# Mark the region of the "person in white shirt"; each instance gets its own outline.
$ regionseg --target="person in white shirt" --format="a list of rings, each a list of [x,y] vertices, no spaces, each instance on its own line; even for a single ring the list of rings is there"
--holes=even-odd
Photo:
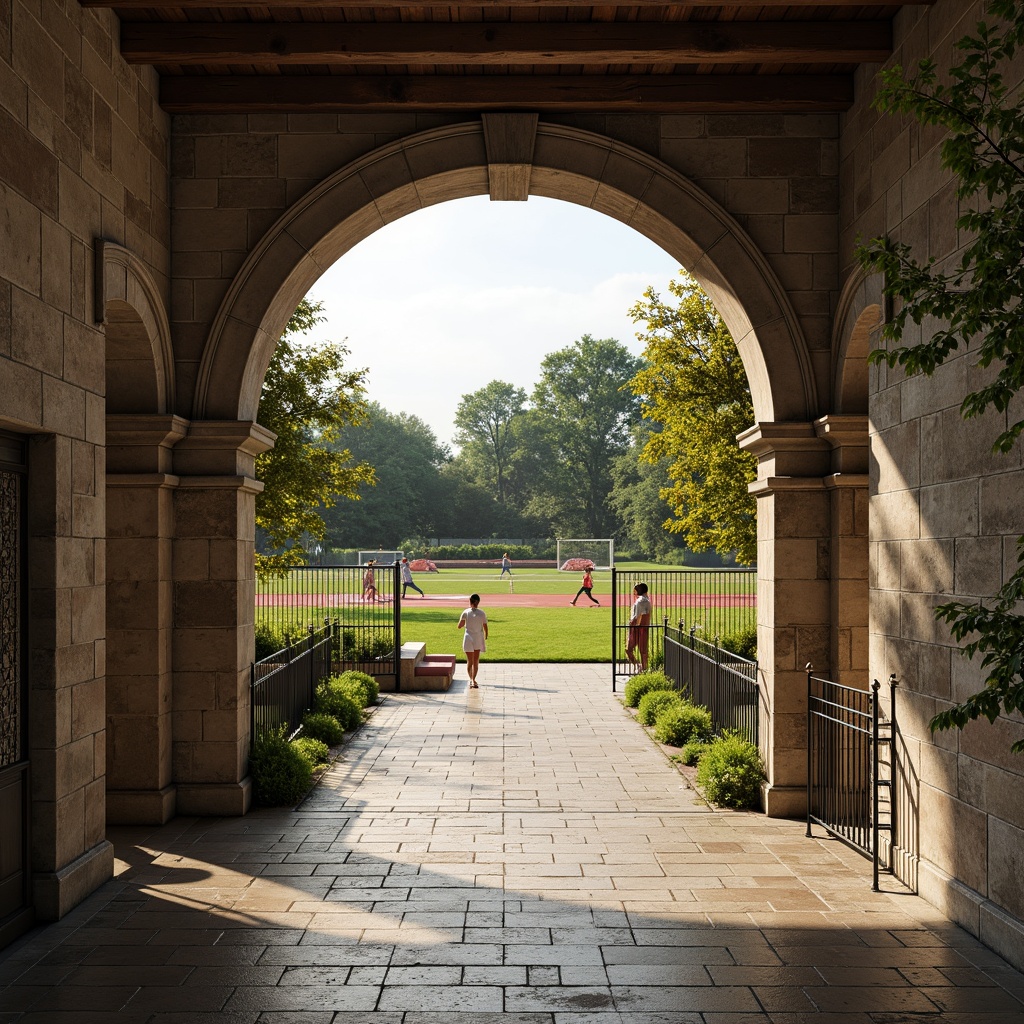
[[[488,627],[487,616],[479,607],[480,596],[474,593],[470,598],[470,607],[464,610],[459,620],[457,628],[464,629],[463,649],[466,654],[470,688],[477,688],[477,675],[479,667],[480,654],[486,650],[486,641],[488,637]]]
[[[631,611],[626,652],[630,664],[635,667],[639,664],[641,671],[647,670],[648,658],[649,628],[651,620],[652,606],[648,593],[647,583],[637,583],[632,590],[636,596]]]

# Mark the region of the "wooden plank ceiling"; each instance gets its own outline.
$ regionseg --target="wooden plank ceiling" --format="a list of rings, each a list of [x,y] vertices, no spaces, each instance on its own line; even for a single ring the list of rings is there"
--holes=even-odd
[[[250,0],[81,0],[85,6],[113,8],[121,22],[121,52],[129,63],[154,65],[161,77],[161,103],[168,112],[211,113],[270,111],[360,111],[713,112],[804,112],[844,110],[852,101],[852,78],[858,64],[883,62],[891,52],[892,20],[900,5],[868,5],[828,0],[802,6],[777,0],[742,6],[718,0],[690,4],[639,0],[627,6],[596,6],[576,0],[521,0],[500,4],[453,0],[437,6],[394,0],[367,5],[349,0],[267,0],[255,7]]]

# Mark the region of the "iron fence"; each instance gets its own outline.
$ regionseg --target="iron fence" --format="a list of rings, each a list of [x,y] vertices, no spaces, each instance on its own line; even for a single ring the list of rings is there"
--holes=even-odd
[[[681,622],[678,627],[671,627],[666,620],[663,628],[664,646],[664,672],[693,703],[706,707],[711,715],[714,732],[733,730],[755,745],[759,745],[761,710],[760,689],[757,678],[757,662],[741,656],[696,636],[696,625],[687,632]]]
[[[357,669],[382,679],[393,679],[397,688],[401,631],[400,608],[401,577],[399,563],[382,565],[304,566],[291,568],[287,574],[257,581],[255,619],[257,630],[267,629],[289,636],[304,633],[310,626],[329,619],[335,626],[334,659],[336,670]]]
[[[310,627],[306,638],[273,654],[251,666],[251,720],[250,743],[263,733],[283,727],[292,734],[300,727],[303,716],[312,706],[316,685],[321,679],[330,676],[337,638],[333,624],[327,622],[320,630]]]
[[[895,676],[890,679],[892,690],[890,719],[882,719],[878,698],[879,682],[875,680],[870,691],[858,689],[814,676],[808,665],[807,766],[808,790],[807,835],[812,836],[812,826],[816,825],[873,861],[873,888],[877,891],[881,855],[880,832],[888,833],[887,849],[891,852],[896,826],[893,793],[893,743],[895,715]],[[891,861],[884,870],[892,870]]]
[[[648,667],[662,667],[666,656],[664,628],[656,620],[685,621],[706,637],[721,637],[756,627],[756,571],[752,569],[672,569],[647,571],[642,573],[626,572],[612,568],[612,687],[615,691],[617,677],[632,675],[643,669],[639,660],[631,662],[627,653],[629,612],[634,599],[633,588],[637,582],[646,582],[653,609],[652,620],[648,635]]]

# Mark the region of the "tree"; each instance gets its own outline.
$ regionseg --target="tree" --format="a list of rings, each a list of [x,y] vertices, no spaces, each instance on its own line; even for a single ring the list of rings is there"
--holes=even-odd
[[[890,347],[871,352],[871,360],[929,375],[954,352],[975,342],[976,363],[981,368],[1000,367],[981,388],[966,395],[960,409],[964,417],[974,417],[990,409],[1006,414],[1024,384],[1024,319],[1021,315],[1024,284],[1021,238],[1024,231],[1024,116],[1018,99],[1009,98],[1000,68],[1012,60],[1024,40],[1024,6],[1014,0],[994,0],[988,10],[1003,22],[997,26],[979,22],[975,35],[964,36],[955,46],[964,56],[949,72],[949,85],[941,84],[934,61],[922,60],[909,78],[899,66],[886,71],[874,105],[885,114],[908,113],[925,125],[938,125],[948,133],[941,147],[941,164],[955,175],[962,213],[955,226],[970,239],[957,261],[920,263],[908,245],[880,237],[858,247],[857,256],[865,270],[884,273],[884,291],[900,305],[882,332]],[[995,595],[994,607],[950,601],[935,610],[959,643],[974,636],[962,649],[969,658],[982,653],[981,665],[988,673],[984,689],[932,718],[932,731],[959,728],[982,716],[994,721],[1001,712],[1024,711],[1024,617],[1017,610],[1024,599],[1024,536],[1018,540],[1018,569]],[[995,439],[993,451],[1010,452],[1024,430],[1024,419],[1008,424]],[[916,343],[903,344],[909,324],[920,325],[932,317],[941,325]],[[1024,739],[1010,749],[1024,753]]]
[[[735,437],[754,422],[748,382],[735,343],[709,298],[685,271],[668,286],[675,303],[665,302],[651,286],[629,312],[634,322],[646,326],[637,336],[645,342],[645,366],[630,380],[630,387],[642,400],[643,414],[662,428],[649,434],[640,458],[654,465],[666,460],[671,484],[660,492],[675,516],[664,522],[664,529],[684,535],[687,546],[697,552],[712,548],[722,554],[736,553],[736,561],[747,565],[756,559],[756,504],[747,487],[756,475],[756,458],[740,449]]]
[[[256,473],[264,483],[264,491],[256,497],[256,524],[274,553],[257,554],[257,572],[266,575],[306,561],[306,552],[299,542],[305,533],[316,540],[322,539],[326,528],[320,510],[331,507],[340,497],[357,498],[359,486],[373,481],[373,469],[365,463],[354,462],[349,451],[331,446],[342,424],[359,423],[364,414],[363,394],[366,370],[344,370],[344,358],[349,354],[345,346],[329,343],[317,348],[301,344],[294,339],[322,321],[322,304],[303,300],[291,317],[268,368],[263,385],[258,421],[278,436],[273,449],[256,457]]]
[[[478,391],[463,396],[457,408],[455,417],[456,431],[453,440],[462,447],[467,461],[477,461],[485,467],[488,480],[498,501],[504,504],[507,500],[507,476],[515,445],[515,435],[512,428],[515,418],[523,413],[527,392],[506,382],[494,380]]]
[[[584,336],[570,346],[547,355],[542,361],[540,377],[532,396],[541,432],[555,459],[549,468],[553,476],[546,498],[554,527],[563,535],[569,532],[595,537],[610,536],[616,520],[606,501],[612,489],[611,466],[614,457],[629,448],[631,426],[636,417],[638,404],[625,385],[640,367],[640,361],[617,341]]]
[[[448,447],[439,443],[431,428],[416,416],[389,412],[377,403],[367,404],[365,421],[344,427],[332,444],[340,450],[348,450],[353,457],[374,467],[375,486],[363,491],[359,502],[336,506],[326,513],[328,544],[340,548],[395,548],[404,537],[435,534],[437,520],[448,503],[450,489],[441,471],[451,457]]]

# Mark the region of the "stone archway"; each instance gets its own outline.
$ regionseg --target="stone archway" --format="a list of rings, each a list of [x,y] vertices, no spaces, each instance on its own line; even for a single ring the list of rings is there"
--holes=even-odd
[[[346,251],[388,222],[435,203],[476,195],[515,200],[531,193],[587,206],[633,227],[677,258],[708,291],[736,339],[751,386],[757,423],[741,440],[759,459],[759,647],[767,724],[767,811],[777,815],[803,814],[805,806],[805,662],[827,671],[836,651],[829,559],[833,512],[830,465],[842,460],[851,435],[834,416],[829,420],[829,352],[810,352],[786,290],[755,243],[721,205],[686,178],[653,157],[602,135],[539,121],[536,115],[483,115],[482,120],[424,131],[372,151],[323,179],[283,212],[244,258],[215,313],[198,363],[180,364],[194,385],[189,436],[175,450],[178,471],[203,475],[189,493],[179,492],[178,546],[208,544],[209,560],[237,566],[238,578],[195,580],[195,591],[219,596],[224,615],[191,607],[177,652],[202,639],[204,660],[218,666],[205,690],[216,695],[216,707],[202,713],[202,721],[217,720],[218,743],[208,743],[201,733],[176,743],[175,761],[200,769],[190,777],[189,809],[243,810],[247,803],[245,765],[247,665],[241,652],[252,628],[251,542],[243,536],[254,511],[253,457],[266,441],[255,424],[263,377],[288,316],[322,273]],[[176,665],[175,673],[196,687],[198,657]],[[217,533],[224,521],[239,524],[228,536]],[[234,691],[225,685],[233,667]]]
[[[106,570],[106,774],[107,820],[154,823],[166,822],[175,812],[171,759],[172,713],[172,617],[171,547],[174,525],[170,498],[177,481],[171,472],[171,448],[185,434],[186,422],[173,414],[175,383],[170,330],[165,305],[159,289],[143,262],[126,248],[101,239],[96,246],[96,316],[104,326],[106,371]]]
[[[423,132],[375,151],[332,174],[290,207],[253,248],[235,277],[212,324],[198,372],[193,412],[194,419],[255,420],[264,373],[288,317],[319,276],[349,249],[385,224],[429,205],[492,192],[491,178],[509,164],[493,160],[488,150],[484,120]],[[736,339],[750,382],[758,421],[810,421],[820,412],[811,358],[785,290],[749,236],[717,202],[679,174],[648,155],[601,135],[541,122],[523,152],[528,152],[529,193],[584,205],[635,228],[679,260],[708,291]]]

